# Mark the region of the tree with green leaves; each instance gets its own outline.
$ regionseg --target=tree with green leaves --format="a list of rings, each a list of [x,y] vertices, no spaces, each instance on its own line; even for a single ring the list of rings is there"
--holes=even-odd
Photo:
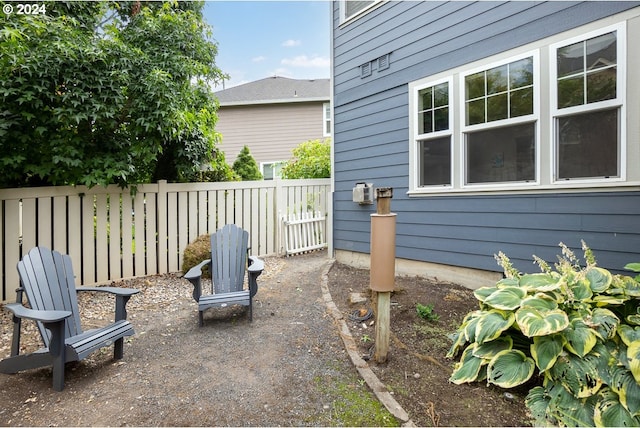
[[[286,179],[298,179],[329,178],[331,175],[331,143],[328,138],[327,140],[310,140],[302,143],[292,150],[294,158],[286,162],[281,171],[282,177]]]
[[[205,2],[142,2],[138,1],[82,2],[47,2],[43,3],[47,12],[36,15],[0,14],[0,163],[3,173],[0,177],[0,187],[83,184],[88,186],[114,184],[124,186],[156,180],[187,181],[197,178],[204,169],[217,170],[223,157],[217,149],[219,137],[215,130],[217,103],[210,86],[225,77],[215,64],[217,45],[211,39],[211,27],[204,22],[202,11]]]
[[[232,169],[243,181],[254,180],[261,180],[263,177],[255,160],[251,154],[248,146],[245,145],[241,150],[233,164]]]

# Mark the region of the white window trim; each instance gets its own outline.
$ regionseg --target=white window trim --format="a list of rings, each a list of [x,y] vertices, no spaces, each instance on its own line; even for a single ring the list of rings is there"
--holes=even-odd
[[[346,15],[346,11],[345,2],[348,0],[339,0],[339,7],[340,25],[346,25],[360,18],[374,9],[378,7],[387,0],[376,0],[371,4],[370,4],[351,16],[347,18]]]
[[[322,119],[323,133],[323,137],[330,137],[331,135],[331,106],[329,102],[325,103],[323,103],[322,108]],[[327,107],[328,109],[328,117],[327,114]],[[327,124],[329,124],[329,127],[327,127]],[[327,128],[329,128],[329,131],[327,131]]]
[[[410,158],[411,168],[413,172],[412,177],[411,189],[420,191],[425,190],[429,192],[440,192],[449,191],[453,188],[454,178],[454,137],[453,133],[454,107],[452,104],[454,90],[453,85],[453,76],[431,81],[415,86],[412,90],[412,95],[410,98],[410,111],[413,116],[411,135]],[[419,142],[432,139],[440,138],[450,136],[451,164],[451,176],[449,185],[439,185],[419,186],[420,166],[418,159],[418,150]],[[442,84],[447,82],[449,90],[449,129],[431,133],[419,134],[419,124],[417,119],[418,107],[418,98],[420,90]]]
[[[550,86],[551,134],[549,138],[550,159],[552,159],[551,178],[551,183],[557,185],[566,185],[570,183],[599,184],[605,183],[626,182],[627,178],[627,147],[626,130],[627,126],[626,105],[627,75],[626,70],[627,56],[626,37],[627,39],[626,20],[622,22],[564,40],[549,46],[550,64]],[[556,118],[580,113],[593,112],[612,108],[619,107],[619,137],[620,153],[618,161],[619,169],[619,177],[603,178],[581,178],[561,179],[557,178],[558,163],[556,146],[557,142]],[[611,100],[560,109],[557,108],[557,57],[556,52],[559,48],[596,37],[611,32],[616,32],[617,62],[616,67],[616,81],[617,97]]]
[[[460,73],[459,78],[459,91],[457,96],[460,121],[460,128],[459,143],[460,147],[459,168],[458,167],[460,188],[477,190],[482,189],[497,189],[528,188],[537,187],[540,183],[540,85],[540,65],[539,50],[534,50],[480,66]],[[527,123],[535,123],[535,179],[527,182],[471,183],[466,183],[466,140],[466,134],[482,130],[486,130]],[[465,102],[465,77],[477,73],[530,57],[533,59],[533,113],[529,115],[472,125],[466,125],[464,118],[466,117]]]

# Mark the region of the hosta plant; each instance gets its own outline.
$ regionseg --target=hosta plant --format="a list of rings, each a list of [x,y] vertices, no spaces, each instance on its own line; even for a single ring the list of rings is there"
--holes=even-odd
[[[529,381],[535,385],[524,400],[537,426],[640,426],[640,284],[637,279],[623,275],[614,275],[597,265],[592,252],[583,242],[584,266],[568,247],[561,243],[562,254],[553,268],[541,259],[535,258],[541,273],[523,274],[514,269],[507,257],[501,252],[497,258],[506,276],[491,287],[478,288],[474,293],[481,307],[467,315],[453,337],[454,342],[447,357],[460,357],[449,380],[455,384],[482,381],[505,388],[515,387]],[[640,264],[626,265],[630,270],[640,270]]]

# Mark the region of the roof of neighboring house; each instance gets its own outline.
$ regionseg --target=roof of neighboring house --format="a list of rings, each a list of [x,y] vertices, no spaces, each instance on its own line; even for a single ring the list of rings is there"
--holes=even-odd
[[[221,106],[244,105],[299,102],[322,101],[329,101],[330,97],[330,79],[323,79],[303,80],[274,76],[215,92]]]

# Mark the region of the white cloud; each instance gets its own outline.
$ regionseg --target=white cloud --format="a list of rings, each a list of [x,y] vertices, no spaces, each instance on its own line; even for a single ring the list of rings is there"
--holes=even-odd
[[[286,58],[281,61],[281,64],[294,67],[317,68],[330,68],[330,59],[316,56],[310,57],[306,55],[301,55],[293,58]]]
[[[284,41],[282,44],[283,47],[294,47],[302,45],[300,40],[287,39],[289,40]]]
[[[257,63],[262,62],[266,60],[266,57],[264,56],[259,56],[252,58],[251,62]]]

